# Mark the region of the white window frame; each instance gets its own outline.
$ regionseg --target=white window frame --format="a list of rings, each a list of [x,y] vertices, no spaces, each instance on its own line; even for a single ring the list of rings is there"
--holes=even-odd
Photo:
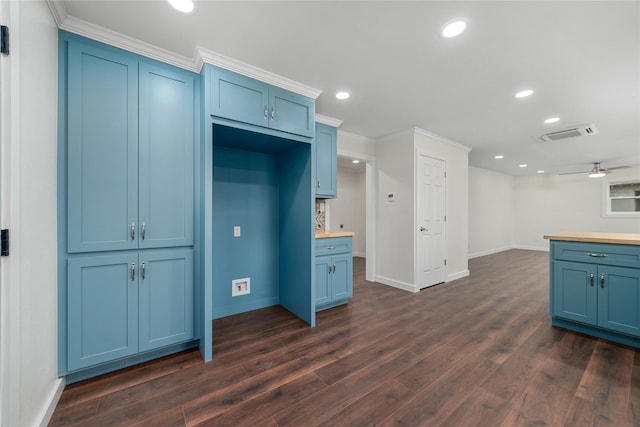
[[[612,212],[611,207],[610,186],[613,185],[619,184],[636,183],[640,183],[640,177],[635,179],[631,179],[615,180],[611,179],[603,180],[602,199],[602,217],[632,218],[640,218],[640,212]]]

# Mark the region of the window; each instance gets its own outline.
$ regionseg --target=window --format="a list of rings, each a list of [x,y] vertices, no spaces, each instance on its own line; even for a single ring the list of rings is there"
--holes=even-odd
[[[640,180],[628,180],[626,181],[604,181],[603,196],[603,217],[640,217]]]

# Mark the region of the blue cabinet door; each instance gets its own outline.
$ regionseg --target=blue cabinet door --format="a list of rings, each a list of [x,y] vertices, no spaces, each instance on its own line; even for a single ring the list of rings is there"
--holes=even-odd
[[[320,305],[325,304],[331,301],[331,273],[332,269],[331,256],[317,256],[315,263],[315,302],[317,306]]]
[[[352,259],[351,254],[341,254],[332,256],[332,261],[333,267],[331,277],[331,295],[333,300],[338,300],[351,298],[352,294],[352,279],[353,275],[352,270]]]
[[[337,129],[328,125],[317,123],[315,135],[316,173],[316,197],[327,198],[337,198]]]
[[[640,270],[622,267],[606,266],[599,266],[597,279],[598,291],[598,326],[631,335],[640,336]]]
[[[140,93],[139,128],[139,216],[138,241],[141,248],[188,246],[193,244],[193,203],[194,89],[195,75],[183,70],[141,63],[139,85]]]
[[[68,330],[67,344],[68,358],[68,370],[72,371],[130,355],[138,352],[138,296],[137,255],[103,255],[91,257],[72,258],[68,260],[67,324]]]
[[[269,87],[269,127],[278,130],[294,134],[310,137],[314,137],[315,115],[315,104],[313,100],[297,94],[275,87]]]
[[[553,307],[552,314],[558,317],[593,325],[597,323],[598,314],[597,271],[597,266],[589,264],[563,261],[554,261],[553,266]]]
[[[140,328],[139,343],[140,351],[149,350],[193,339],[194,329],[194,313],[193,252],[190,248],[163,252],[141,253],[139,259],[140,264],[139,289],[139,322]]]
[[[269,99],[269,85],[247,77],[225,70],[208,66],[211,88],[209,92],[210,100],[210,111],[212,115],[259,126],[268,127],[270,118]]]
[[[138,162],[138,62],[126,55],[120,55],[91,44],[70,42],[68,49],[68,101],[68,126],[67,217],[68,253],[136,248],[138,242],[132,238],[131,226],[136,227],[138,214],[137,174]]]

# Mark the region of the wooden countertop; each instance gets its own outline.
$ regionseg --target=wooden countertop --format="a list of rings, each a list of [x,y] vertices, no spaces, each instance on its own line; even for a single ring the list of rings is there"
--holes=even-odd
[[[593,232],[559,232],[561,233],[556,233],[544,235],[544,238],[550,240],[571,241],[582,242],[605,243],[636,245],[640,245],[640,234],[630,233],[615,233]]]
[[[355,234],[355,232],[345,231],[332,232],[330,231],[323,230],[319,231],[316,231],[315,236],[315,238],[321,238],[342,237],[353,237]]]

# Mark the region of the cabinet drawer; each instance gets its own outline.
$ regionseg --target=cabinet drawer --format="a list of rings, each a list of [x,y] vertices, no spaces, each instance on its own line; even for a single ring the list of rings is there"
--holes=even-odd
[[[332,237],[330,238],[320,238],[316,239],[316,256],[329,255],[341,253],[352,252],[352,237]]]
[[[619,266],[636,268],[640,268],[640,246],[590,243],[575,242],[553,241],[551,245],[551,257],[555,260],[560,260]]]

